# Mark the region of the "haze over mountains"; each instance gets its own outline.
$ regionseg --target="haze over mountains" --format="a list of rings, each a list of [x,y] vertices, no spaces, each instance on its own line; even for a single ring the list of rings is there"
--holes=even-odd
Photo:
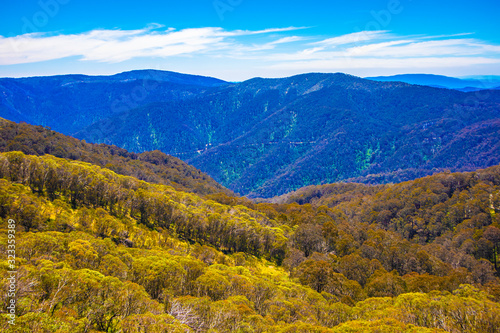
[[[476,91],[488,89],[500,89],[500,77],[498,76],[481,77],[481,76],[465,79],[444,76],[440,75],[420,74],[401,74],[403,75],[367,77],[367,79],[383,82],[388,82],[395,81],[441,88],[454,89],[467,92],[472,91]]]
[[[66,134],[91,142],[115,144],[131,151],[140,152],[158,149],[179,158],[200,169],[231,190],[252,197],[269,197],[292,191],[307,185],[330,183],[347,179],[371,183],[393,182],[410,179],[447,169],[454,171],[474,170],[500,163],[500,91],[491,90],[481,94],[413,85],[399,82],[377,82],[343,74],[307,74],[281,79],[254,79],[239,83],[228,83],[216,79],[153,71],[136,71],[107,77],[67,76],[0,80],[1,97],[0,116],[12,120],[44,125]]]

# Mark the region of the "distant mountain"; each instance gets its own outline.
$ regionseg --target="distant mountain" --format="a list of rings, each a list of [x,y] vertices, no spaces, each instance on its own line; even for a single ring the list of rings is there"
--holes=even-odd
[[[132,70],[134,71],[124,72],[110,76],[90,77],[92,79],[100,78],[107,81],[112,80],[152,80],[160,82],[167,82],[176,84],[200,86],[201,87],[216,87],[227,84],[227,82],[216,78],[196,75],[184,74],[170,71],[152,70]]]
[[[474,91],[495,88],[500,82],[500,78],[488,78],[466,79],[462,79],[438,75],[424,74],[404,74],[400,75],[389,76],[367,77],[366,79],[382,82],[403,82],[411,84],[422,85],[434,87],[460,90],[465,91]]]
[[[500,92],[490,91],[487,98],[479,98],[474,94],[395,82],[377,82],[342,74],[321,74],[315,73],[280,79],[254,79],[237,84],[225,85],[192,98],[152,104],[124,112],[98,122],[77,133],[77,137],[93,142],[112,143],[133,151],[144,151],[158,149],[178,157],[211,175],[217,181],[236,192],[253,197],[270,197],[297,189],[306,185],[328,183],[349,179],[371,183],[379,183],[408,180],[446,169],[462,171],[486,167],[500,163]]]
[[[76,132],[97,121],[121,112],[156,102],[163,101],[178,100],[195,96],[208,89],[228,84],[226,82],[214,78],[182,74],[171,72],[151,70],[140,70],[109,76],[62,75],[60,76],[20,78],[19,79],[7,78],[0,79],[0,116],[13,121],[24,121],[31,124],[49,126],[57,131],[69,134]]]

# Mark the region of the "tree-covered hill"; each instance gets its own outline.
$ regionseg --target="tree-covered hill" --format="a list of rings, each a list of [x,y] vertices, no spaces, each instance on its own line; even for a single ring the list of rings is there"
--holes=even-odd
[[[301,190],[278,204],[253,202],[219,192],[202,197],[161,184],[148,183],[90,163],[47,155],[39,156],[12,151],[0,154],[0,235],[1,253],[6,253],[9,220],[14,220],[16,229],[17,310],[16,327],[9,326],[6,311],[9,268],[6,256],[1,258],[2,294],[0,312],[2,332],[19,332],[347,332],[496,332],[500,324],[500,281],[495,267],[500,243],[500,166],[471,173],[446,173],[395,185],[335,184]]]
[[[304,186],[328,183],[349,179],[371,183],[396,182],[413,179],[441,171],[470,171],[500,163],[500,92],[471,93],[391,82],[376,82],[342,74],[305,74],[283,79],[256,79],[220,87],[191,99],[152,104],[122,113],[97,123],[78,133],[77,137],[93,142],[111,143],[133,151],[140,151],[157,149],[179,157],[209,174],[220,183],[238,193],[252,197],[270,197],[292,191]]]
[[[58,157],[86,162],[105,167],[119,174],[132,176],[145,181],[168,185],[182,191],[194,192],[203,195],[222,192],[232,196],[232,192],[214,181],[210,176],[187,164],[175,157],[169,156],[159,151],[146,152],[138,154],[129,152],[124,149],[114,146],[91,144],[56,132],[47,127],[29,125],[25,123],[16,123],[0,118],[0,152],[13,151],[20,151],[32,155],[42,155],[49,154]]]
[[[456,266],[464,265],[472,256],[477,259],[482,258],[492,263],[498,274],[500,270],[498,252],[500,244],[500,217],[497,213],[500,209],[500,166],[495,166],[490,168],[469,173],[442,173],[398,184],[373,186],[351,183],[342,183],[307,187],[286,195],[272,199],[271,201],[286,205],[292,204],[309,205],[331,209],[340,219],[350,223],[366,223],[387,231],[394,232],[412,243],[425,246],[429,252]],[[372,256],[379,245],[371,244],[364,250]],[[403,265],[412,265],[412,257],[408,256],[405,261],[399,261]],[[365,245],[355,243],[356,247]]]

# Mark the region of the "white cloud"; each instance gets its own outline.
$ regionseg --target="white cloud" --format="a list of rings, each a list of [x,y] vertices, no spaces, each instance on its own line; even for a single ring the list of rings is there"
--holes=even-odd
[[[302,37],[295,36],[291,36],[289,37],[285,37],[269,43],[271,45],[275,45],[279,44],[290,43],[304,40],[304,38]]]
[[[269,64],[266,68],[295,71],[341,71],[354,72],[358,69],[377,69],[381,70],[398,68],[405,72],[415,69],[434,71],[445,68],[458,68],[468,66],[500,64],[500,46],[488,43],[472,38],[459,38],[470,34],[470,33],[436,36],[397,36],[385,31],[372,31],[355,33],[331,38],[308,44],[306,48],[290,53],[278,53],[270,54],[265,58]]]
[[[382,57],[394,57],[392,58],[409,57],[456,56],[471,56],[484,54],[486,52],[495,51],[495,47],[483,44],[473,39],[450,39],[448,40],[439,40],[422,42],[409,40],[404,40],[370,44],[358,47],[347,49],[346,52],[354,55],[366,55]],[[496,52],[500,51],[496,46]]]
[[[388,31],[362,31],[360,32],[352,33],[336,37],[325,39],[318,42],[312,44],[317,44],[325,46],[334,47],[349,44],[355,44],[372,40],[379,40],[383,38],[388,37]]]
[[[41,33],[36,33],[6,38],[0,36],[0,65],[7,65],[38,62],[75,56],[79,56],[82,60],[104,62],[120,62],[139,57],[165,57],[194,54],[206,51],[228,48],[232,45],[226,42],[229,38],[287,32],[299,29],[294,27],[253,31],[238,30],[234,31],[226,31],[221,28],[213,27],[186,29],[178,31],[170,28],[163,31],[158,31],[161,26],[155,25],[139,30],[95,30],[85,33],[69,35],[58,35],[52,36]],[[299,40],[299,37],[282,37],[265,45],[271,46]]]
[[[426,36],[419,35],[399,36],[388,31],[364,31],[324,38],[304,33],[299,36],[293,34],[298,30],[307,29],[303,27],[276,28],[252,31],[248,30],[237,30],[229,31],[219,27],[196,28],[179,30],[154,24],[142,29],[130,30],[109,30],[99,29],[83,33],[67,35],[59,34],[33,33],[8,38],[0,36],[0,66],[34,63],[72,57],[87,63],[118,63],[139,59],[162,59],[174,57],[190,61],[193,68],[198,68],[200,62],[213,61],[218,63],[217,68],[228,68],[225,70],[255,72],[255,75],[266,76],[270,68],[291,74],[308,71],[344,71],[352,73],[361,68],[379,70],[401,68],[404,73],[414,68],[432,72],[440,68],[462,68],[466,66],[484,66],[495,65],[496,69],[500,63],[500,46],[471,37],[471,33],[461,33],[452,35]],[[183,64],[189,67],[189,62]],[[217,76],[216,71],[212,75]]]

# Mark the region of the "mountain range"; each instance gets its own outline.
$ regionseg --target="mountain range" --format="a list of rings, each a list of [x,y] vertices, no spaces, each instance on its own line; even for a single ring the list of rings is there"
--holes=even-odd
[[[446,170],[465,171],[500,164],[500,91],[490,90],[480,94],[397,82],[379,82],[338,73],[334,74],[311,73],[280,79],[257,78],[238,83],[229,83],[217,79],[154,71],[135,71],[108,77],[68,76],[0,80],[0,116],[12,120],[48,126],[63,133],[91,142],[112,144],[136,152],[159,150],[178,157],[212,176],[216,181],[236,192],[251,197],[272,197],[309,185],[323,184],[346,180],[369,183],[398,182]]]
[[[4,118],[14,121],[23,121],[32,124],[49,126],[55,130],[67,134],[71,134],[97,121],[121,112],[159,101],[168,101],[192,97],[210,88],[226,84],[224,81],[213,78],[152,70],[126,72],[110,76],[65,75],[46,77],[10,78],[0,78],[0,115]]]

